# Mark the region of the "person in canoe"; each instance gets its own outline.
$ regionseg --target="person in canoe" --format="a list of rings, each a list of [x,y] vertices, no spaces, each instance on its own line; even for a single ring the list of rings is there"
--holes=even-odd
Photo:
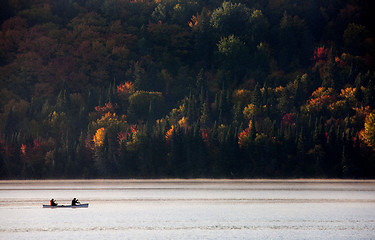
[[[59,204],[57,204],[55,199],[52,198],[50,201],[50,205],[52,206],[56,206]]]
[[[74,206],[80,204],[79,200],[75,198],[73,198],[71,205]]]

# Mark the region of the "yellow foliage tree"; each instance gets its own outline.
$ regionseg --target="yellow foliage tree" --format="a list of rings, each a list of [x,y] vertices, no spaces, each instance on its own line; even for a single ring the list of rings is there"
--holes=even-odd
[[[315,98],[319,98],[323,96],[331,95],[335,95],[333,94],[335,93],[333,88],[329,88],[321,87],[317,89],[312,93],[311,97],[312,99]]]
[[[246,106],[243,111],[243,114],[246,119],[251,119],[255,114],[257,110],[257,108],[254,104],[250,104]]]
[[[115,128],[125,128],[126,125],[127,127],[126,117],[125,115],[119,116],[118,117],[115,113],[111,113],[109,112],[107,113],[99,119],[96,120],[91,123],[90,129],[95,130],[95,129],[104,128],[110,131]]]
[[[182,128],[186,130],[188,128],[188,124],[187,119],[188,118],[182,117],[182,119],[178,121],[178,123],[180,126]]]
[[[370,147],[374,150],[375,150],[375,115],[374,113],[370,113],[366,118],[364,126],[364,130],[361,131],[361,136],[364,142]]]
[[[99,128],[96,132],[96,133],[93,138],[94,145],[95,147],[99,147],[103,146],[104,142],[105,134],[105,128]]]
[[[237,103],[245,104],[250,102],[252,94],[250,90],[242,89],[238,89],[233,92],[233,99],[234,103],[239,104]]]

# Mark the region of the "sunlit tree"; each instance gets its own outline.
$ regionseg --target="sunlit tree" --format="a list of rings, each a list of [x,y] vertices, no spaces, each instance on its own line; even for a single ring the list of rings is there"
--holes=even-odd
[[[95,147],[99,147],[103,146],[105,134],[105,128],[103,127],[104,128],[99,128],[96,132],[93,138],[94,145]]]
[[[219,32],[223,36],[228,36],[233,34],[238,35],[244,35],[250,24],[250,9],[243,5],[239,3],[232,3],[225,0],[220,7],[214,10],[211,16],[210,22],[211,26]]]
[[[370,113],[366,118],[363,131],[361,131],[361,135],[365,143],[374,150],[375,150],[375,115],[374,113]]]
[[[247,49],[245,43],[237,37],[233,35],[229,35],[231,36],[221,38],[221,39],[217,45],[220,58],[223,68],[231,73],[231,77],[237,80],[241,78],[245,73],[246,71],[245,65],[246,66]]]

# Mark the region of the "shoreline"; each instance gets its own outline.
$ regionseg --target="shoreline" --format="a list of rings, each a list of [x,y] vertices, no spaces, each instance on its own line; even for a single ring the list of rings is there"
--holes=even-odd
[[[329,184],[338,183],[375,183],[375,179],[321,179],[317,178],[285,179],[259,179],[261,178],[253,179],[220,179],[198,178],[194,179],[166,178],[164,179],[43,179],[21,180],[18,179],[14,180],[0,180],[0,184],[11,184],[44,183],[192,183],[190,184],[199,183],[301,183],[331,183]]]

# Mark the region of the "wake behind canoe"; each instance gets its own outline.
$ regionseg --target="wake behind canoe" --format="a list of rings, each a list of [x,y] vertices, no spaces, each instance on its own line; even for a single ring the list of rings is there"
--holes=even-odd
[[[87,203],[83,204],[75,205],[59,205],[55,206],[47,205],[43,205],[43,208],[88,208],[89,204]]]

